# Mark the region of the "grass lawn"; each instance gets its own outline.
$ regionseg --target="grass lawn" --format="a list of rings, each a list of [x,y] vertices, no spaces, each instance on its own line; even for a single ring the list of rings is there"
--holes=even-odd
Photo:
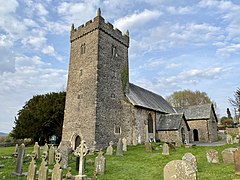
[[[163,179],[163,168],[169,161],[174,160],[181,159],[185,153],[190,152],[196,156],[198,163],[198,180],[223,180],[240,179],[240,176],[235,175],[234,170],[234,164],[223,164],[221,156],[221,151],[226,148],[233,147],[237,147],[237,145],[228,145],[212,147],[201,147],[183,148],[185,147],[176,148],[176,151],[170,151],[170,156],[163,156],[161,153],[163,149],[155,150],[151,153],[145,151],[145,145],[139,145],[137,146],[129,146],[127,152],[125,152],[123,157],[115,156],[106,156],[106,170],[105,175],[98,176],[98,179],[103,180],[159,180]],[[12,152],[13,152],[15,147],[0,147],[0,164],[4,164],[6,166],[0,169],[0,180],[4,176],[8,180],[17,178],[10,174],[15,170],[16,158],[5,159],[1,156],[11,156]],[[220,164],[208,164],[206,157],[206,150],[214,149],[219,152]],[[70,155],[69,162],[69,166],[72,167],[72,174],[76,175],[77,173],[75,169],[75,157]],[[86,163],[86,173],[88,177],[92,177],[94,169],[94,164],[90,165]],[[30,163],[30,159],[26,158],[25,157],[23,167],[23,172],[27,172],[28,164]],[[33,149],[32,145],[31,147],[26,147],[26,153],[31,153]],[[88,155],[86,160],[90,159],[94,161],[96,155]],[[41,162],[37,161],[37,167],[39,168]],[[66,174],[67,170],[64,170],[64,174]],[[48,167],[52,169],[53,165]],[[153,146],[155,147],[158,145],[154,144]],[[27,179],[25,177],[19,179]]]

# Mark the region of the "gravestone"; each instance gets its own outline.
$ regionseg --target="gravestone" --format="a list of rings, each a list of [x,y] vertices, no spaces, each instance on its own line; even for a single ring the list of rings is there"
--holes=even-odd
[[[42,156],[42,161],[39,169],[38,178],[40,180],[47,180],[48,178],[48,165],[47,158],[48,160],[48,155],[47,151],[43,151]]]
[[[169,147],[167,143],[164,143],[163,146],[162,155],[169,155]]]
[[[93,145],[90,149],[89,153],[87,154],[91,155],[94,155],[94,153],[96,150],[96,141],[94,141]]]
[[[123,151],[127,151],[127,139],[125,137],[122,139],[123,147]]]
[[[196,180],[197,178],[197,174],[193,167],[192,168],[191,164],[186,161],[180,160],[173,160],[166,164],[166,166],[164,168],[164,180]]]
[[[61,141],[61,142],[58,148],[58,152],[61,153],[61,158],[62,156],[61,163],[61,167],[63,168],[67,168],[68,164],[68,156],[71,151],[71,143],[68,141]]]
[[[231,135],[227,134],[226,136],[226,140],[227,144],[233,144],[233,139]]]
[[[175,146],[177,147],[181,147],[182,143],[179,139],[175,142]]]
[[[18,154],[17,159],[15,172],[12,172],[13,175],[18,176],[24,176],[24,174],[22,172],[23,159],[25,154],[25,146],[23,143],[19,146],[18,150]]]
[[[209,163],[219,163],[218,153],[219,152],[213,149],[209,149],[211,150],[207,150],[206,153],[207,159]]]
[[[147,142],[145,142],[145,148],[146,152],[152,152],[152,147],[151,143]]]
[[[105,172],[106,163],[105,158],[103,155],[103,153],[101,150],[98,155],[95,159],[95,170],[97,174],[104,174]]]
[[[46,151],[47,151],[48,154],[49,148],[47,143],[45,143],[45,145],[43,147],[43,152]]]
[[[234,151],[238,150],[236,149],[238,148],[228,148],[224,150],[223,149],[222,154],[223,162],[226,163],[234,163]]]
[[[38,142],[35,142],[34,149],[35,154],[36,152],[36,159],[39,159],[40,157],[40,145],[39,147]]]
[[[18,144],[16,144],[15,147],[14,151],[12,155],[15,157],[17,157],[18,151]]]
[[[75,176],[75,180],[87,180],[87,175],[86,177],[84,170],[85,172],[84,161],[85,163],[85,158],[88,153],[88,149],[85,141],[83,140],[82,140],[80,145],[78,146],[74,152],[74,155],[78,157],[79,157],[79,172],[77,176]]]
[[[235,170],[235,174],[240,175],[240,149],[236,149],[238,150],[234,151],[234,160]]]
[[[233,142],[234,144],[238,144],[239,142],[239,135],[238,135],[233,138]]]
[[[66,179],[72,179],[71,167],[68,167],[68,171],[66,175]]]
[[[141,135],[139,133],[138,140],[138,144],[141,144]]]
[[[123,145],[122,140],[120,137],[119,140],[117,144],[117,148],[116,155],[119,156],[123,156]]]
[[[62,169],[60,164],[62,159],[61,153],[56,153],[55,158],[56,165],[55,163],[52,173],[52,180],[59,180],[63,179],[63,174]]]
[[[189,162],[197,173],[198,170],[197,169],[197,160],[195,156],[191,153],[185,153],[185,154],[182,158],[182,160]]]
[[[176,151],[176,149],[174,145],[175,144],[169,143],[168,145],[169,147],[170,152],[172,149],[172,151]]]
[[[113,146],[112,148],[113,143],[114,142],[110,141],[109,146],[108,146],[106,151],[106,155],[113,155]]]
[[[27,180],[35,180],[37,179],[36,174],[36,162],[37,154],[34,150],[31,155],[32,160],[31,161],[29,167],[28,166]]]
[[[52,144],[49,150],[48,161],[48,163],[51,165],[55,163],[55,149],[53,145]]]

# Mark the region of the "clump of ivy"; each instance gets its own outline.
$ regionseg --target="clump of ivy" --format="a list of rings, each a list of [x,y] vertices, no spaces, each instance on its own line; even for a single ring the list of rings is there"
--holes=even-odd
[[[129,74],[128,69],[128,65],[124,65],[124,66],[121,73],[122,88],[122,89],[125,94],[127,84],[128,82]]]

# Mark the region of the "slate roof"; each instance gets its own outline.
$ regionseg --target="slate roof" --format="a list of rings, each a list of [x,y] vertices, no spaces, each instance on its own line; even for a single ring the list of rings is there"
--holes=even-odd
[[[157,130],[159,131],[163,131],[178,130],[180,127],[182,121],[185,121],[186,125],[188,129],[189,132],[190,129],[187,122],[186,123],[186,119],[183,113],[173,113],[175,114],[170,114],[162,115],[158,121],[157,124]]]
[[[135,85],[131,83],[129,83],[129,92],[125,94],[129,100],[134,106],[138,106],[150,109],[161,112],[166,113],[174,113],[176,112],[172,106],[162,97],[159,95],[147,90]]]
[[[175,108],[175,110],[179,113],[184,113],[185,116],[187,120],[194,120],[205,119],[209,119],[211,116],[211,112],[213,109],[213,112],[216,118],[216,115],[214,109],[213,104],[205,104],[203,105],[198,105],[192,106],[181,108]]]

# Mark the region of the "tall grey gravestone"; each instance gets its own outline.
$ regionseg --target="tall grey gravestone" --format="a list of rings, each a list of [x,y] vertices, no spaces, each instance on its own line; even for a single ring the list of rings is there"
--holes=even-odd
[[[180,160],[173,160],[166,164],[164,168],[164,180],[195,180],[197,179],[197,175],[195,170],[194,169],[191,165],[191,164],[186,161]]]
[[[34,149],[35,154],[36,152],[36,159],[39,159],[40,157],[40,145],[39,147],[38,142],[35,142]]]
[[[62,159],[61,154],[62,153],[56,153],[55,158],[56,165],[55,163],[52,173],[52,180],[62,180],[63,178],[63,174],[62,169],[60,164]]]
[[[47,142],[46,144],[45,142],[45,145],[43,147],[43,152],[46,151],[47,151],[47,154],[49,149]]]
[[[58,152],[61,153],[62,157],[61,163],[61,167],[66,168],[67,168],[68,164],[68,156],[71,151],[71,143],[68,141],[61,141],[61,142],[58,148]]]
[[[51,165],[54,164],[55,160],[55,149],[53,145],[51,145],[49,150],[49,154],[48,158],[49,156],[49,161],[47,162]]]
[[[17,156],[18,150],[18,144],[16,144],[15,147],[14,151],[12,155],[15,157]]]
[[[31,161],[29,167],[28,166],[27,180],[35,180],[37,179],[36,174],[36,161],[37,155],[35,151],[33,151],[31,155],[32,160]]]
[[[189,162],[195,170],[197,172],[198,171],[197,168],[197,160],[195,156],[191,153],[185,153],[185,154],[182,158],[182,160]]]
[[[151,143],[147,142],[145,142],[145,148],[146,152],[152,152],[152,147]]]
[[[206,153],[207,159],[209,163],[219,163],[218,153],[219,152],[213,149],[209,149],[211,150],[207,150]]]
[[[44,151],[42,154],[42,161],[39,169],[38,178],[40,180],[48,180],[48,164],[47,159],[48,155],[47,151]]]
[[[117,148],[116,155],[119,156],[123,156],[123,145],[122,140],[120,137],[119,140],[117,144]]]
[[[169,148],[168,144],[164,143],[163,146],[162,155],[169,155]]]
[[[123,151],[127,151],[127,139],[125,137],[122,139],[123,147]]]
[[[17,159],[15,172],[12,172],[13,175],[18,176],[24,176],[24,174],[22,172],[23,159],[25,154],[25,145],[23,144],[21,144],[18,149],[18,154]]]
[[[103,153],[101,150],[95,160],[95,170],[97,174],[104,174],[105,172],[106,163],[105,158],[103,155]]]
[[[106,155],[113,155],[113,146],[112,148],[113,143],[114,142],[110,141],[109,146],[108,146],[106,151]]]

